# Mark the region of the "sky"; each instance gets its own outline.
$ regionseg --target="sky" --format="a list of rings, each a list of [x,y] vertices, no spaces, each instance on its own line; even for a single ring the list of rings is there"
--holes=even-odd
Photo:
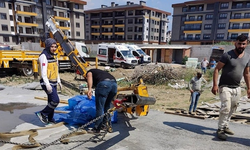
[[[190,0],[142,0],[146,2],[146,6],[162,10],[171,13],[171,15],[173,14],[173,11],[172,4],[182,3],[188,1],[192,1]],[[101,8],[101,5],[105,5],[110,6],[111,4],[111,2],[115,2],[117,4],[122,5],[126,5],[126,2],[128,1],[136,3],[134,4],[139,4],[139,1],[141,0],[83,0],[87,2],[87,5],[84,6],[84,10],[94,9],[99,8]],[[173,16],[168,16],[169,20],[170,21],[168,25],[170,31],[172,28],[172,17]]]

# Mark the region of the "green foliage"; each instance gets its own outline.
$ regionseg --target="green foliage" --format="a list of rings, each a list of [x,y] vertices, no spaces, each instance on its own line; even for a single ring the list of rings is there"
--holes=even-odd
[[[233,43],[231,42],[222,41],[218,43],[215,43],[215,45],[233,45]]]
[[[183,77],[184,81],[185,81],[189,82],[196,74],[196,70],[194,69],[188,69],[184,72],[183,73]]]
[[[128,87],[132,84],[134,83],[130,82],[126,81],[128,80],[120,80],[122,81],[118,81],[117,83],[119,87]]]
[[[183,63],[185,66],[187,59],[188,61],[188,56],[185,56],[182,61],[182,65]]]

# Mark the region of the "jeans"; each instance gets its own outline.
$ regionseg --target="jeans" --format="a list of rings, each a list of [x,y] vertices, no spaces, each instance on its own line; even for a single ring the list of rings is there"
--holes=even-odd
[[[59,101],[59,97],[57,93],[57,86],[55,85],[51,85],[52,87],[52,93],[48,94],[47,91],[46,87],[45,85],[41,85],[43,90],[47,93],[48,101],[48,102],[47,106],[40,112],[49,118],[47,119],[50,121],[54,120],[53,119],[54,113],[54,109],[58,106],[60,99]]]
[[[235,88],[224,87],[220,87],[219,90],[219,96],[221,101],[221,105],[219,117],[218,129],[224,130],[223,129],[228,127],[229,126],[228,124],[231,118],[232,114],[236,111],[238,104],[238,100],[240,99],[241,95],[241,87]]]
[[[201,67],[202,72],[205,74],[207,69],[207,67]]]
[[[95,89],[96,113],[96,117],[98,117],[102,115],[102,114],[107,112],[110,108],[110,106],[111,102],[116,95],[117,93],[117,85],[116,81],[108,80],[110,81],[108,81],[105,80],[98,83]],[[111,121],[110,116],[106,116],[96,121],[95,126],[96,129],[99,129],[103,126],[101,125],[105,125]]]
[[[194,113],[196,110],[197,105],[200,95],[201,94],[197,91],[194,91],[191,95],[191,103],[189,108],[189,112],[192,112],[192,109]]]

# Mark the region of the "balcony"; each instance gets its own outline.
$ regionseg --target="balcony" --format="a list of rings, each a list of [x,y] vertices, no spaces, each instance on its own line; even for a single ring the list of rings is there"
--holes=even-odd
[[[250,16],[248,15],[244,16],[231,16],[230,21],[231,22],[250,22]]]
[[[18,15],[27,16],[37,16],[37,13],[31,12],[20,11],[16,11],[17,16]]]
[[[235,27],[230,27],[228,28],[228,32],[232,33],[245,32],[249,33],[250,31],[250,26],[237,26]]]
[[[17,21],[17,25],[21,26],[34,27],[38,27],[38,24],[32,23],[18,22]]]
[[[53,17],[57,20],[61,20],[68,21],[71,19],[69,18],[57,16],[55,16]]]
[[[181,38],[181,40],[201,40],[201,38],[199,37],[183,37],[185,38]]]
[[[239,9],[246,8],[250,8],[250,5],[240,5],[238,6],[234,5],[233,4],[232,9]]]

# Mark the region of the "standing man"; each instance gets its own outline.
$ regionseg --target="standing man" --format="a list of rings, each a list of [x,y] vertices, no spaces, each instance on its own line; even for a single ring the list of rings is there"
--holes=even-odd
[[[46,92],[48,99],[48,103],[46,107],[41,111],[36,113],[36,114],[42,122],[46,124],[51,123],[55,123],[54,119],[53,118],[54,114],[54,110],[57,106],[59,103],[59,98],[57,92],[57,84],[59,84],[60,88],[62,87],[61,82],[59,75],[58,62],[55,52],[57,48],[57,45],[55,40],[51,38],[47,38],[45,42],[45,48],[42,52],[39,57],[40,72],[41,80],[40,78],[40,82],[42,89]]]
[[[188,85],[189,89],[191,93],[191,103],[189,109],[189,114],[192,114],[196,112],[196,109],[200,95],[202,90],[201,91],[201,86],[202,82],[207,83],[207,81],[202,77],[202,73],[198,72],[197,71],[197,75],[191,79],[191,80]]]
[[[113,76],[109,73],[108,72],[97,69],[91,69],[87,72],[86,76],[88,88],[88,91],[87,95],[90,100],[92,97],[92,87],[95,87],[95,93],[96,111],[96,117],[98,117],[105,113],[110,109],[110,105],[117,93],[117,83],[115,77]],[[94,128],[90,131],[89,132],[95,133],[99,133],[102,128],[105,128],[109,126],[107,126],[108,124],[111,128],[111,124],[109,124],[111,121],[110,116],[104,116],[106,117],[100,119],[95,122],[95,124]]]
[[[215,59],[211,59],[210,64],[210,69],[214,69],[216,65],[216,63]]]
[[[204,74],[206,73],[207,67],[209,64],[208,60],[206,59],[208,58],[204,58],[201,62],[201,69]]]
[[[249,71],[250,61],[250,55],[244,51],[247,45],[248,41],[246,36],[241,35],[236,38],[235,49],[229,51],[223,54],[220,60],[215,68],[213,76],[213,86],[211,91],[215,96],[219,91],[219,96],[221,101],[221,105],[218,125],[217,136],[219,139],[226,140],[227,138],[227,134],[231,135],[235,134],[229,129],[229,122],[231,118],[232,113],[236,111],[238,101],[241,97],[241,93],[240,82],[243,76],[246,83],[247,89],[247,95],[250,99],[250,75]],[[219,82],[218,86],[218,80],[219,72],[222,68],[222,73]]]

